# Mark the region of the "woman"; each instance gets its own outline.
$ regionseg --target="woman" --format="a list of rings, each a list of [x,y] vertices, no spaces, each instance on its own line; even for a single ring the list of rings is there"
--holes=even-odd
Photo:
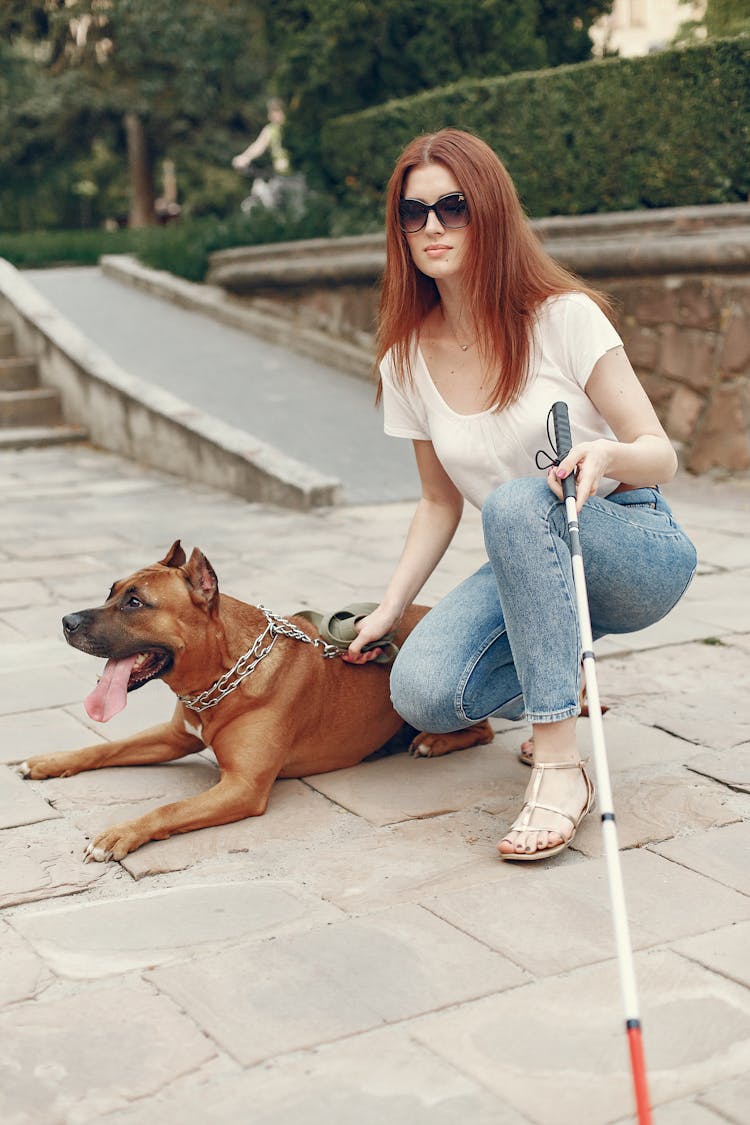
[[[488,562],[440,602],[409,636],[392,669],[391,689],[395,709],[417,729],[437,733],[464,728],[490,715],[526,719],[533,727],[533,770],[521,814],[497,847],[504,860],[539,860],[568,847],[593,800],[593,790],[578,753],[575,730],[580,688],[580,645],[561,479],[574,472],[594,636],[643,629],[674,607],[694,574],[696,554],[656,487],[675,475],[676,456],[625,354],[605,299],[556,264],[544,251],[527,224],[510,177],[491,149],[476,137],[452,128],[414,140],[401,155],[390,181],[387,204],[387,258],[380,309],[378,354],[387,433],[413,440],[422,493],[400,559],[378,609],[363,620],[346,659],[359,664],[378,655],[361,649],[392,629],[445,553],[459,522],[465,498],[481,510]],[[568,402],[574,447],[543,477],[535,465],[536,452],[546,446],[546,416],[556,400]]]

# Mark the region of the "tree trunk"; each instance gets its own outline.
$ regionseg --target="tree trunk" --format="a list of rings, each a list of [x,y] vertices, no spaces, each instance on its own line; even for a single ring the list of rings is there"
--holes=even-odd
[[[130,187],[129,228],[139,228],[150,225],[155,222],[153,165],[149,148],[147,134],[141,119],[135,112],[127,112],[124,117],[124,124],[127,146]]]

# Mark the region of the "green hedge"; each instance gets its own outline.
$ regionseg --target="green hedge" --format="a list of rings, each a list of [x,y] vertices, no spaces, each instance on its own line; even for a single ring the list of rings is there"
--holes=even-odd
[[[271,212],[262,210],[247,216],[238,211],[227,219],[208,217],[135,230],[123,229],[111,232],[103,230],[73,230],[0,233],[0,256],[20,268],[96,264],[102,254],[133,253],[145,264],[153,268],[163,269],[190,280],[201,281],[207,272],[209,254],[216,250],[239,246],[362,233],[379,229],[379,222],[358,208],[348,211],[331,198],[311,192],[302,214],[280,210]]]
[[[534,217],[747,200],[750,189],[750,37],[739,37],[632,59],[615,58],[493,79],[469,80],[328,122],[321,140],[326,174],[339,188],[342,201],[357,198],[361,205],[382,206],[384,189],[398,154],[414,135],[451,125],[477,133],[500,155],[515,181],[527,211]]]

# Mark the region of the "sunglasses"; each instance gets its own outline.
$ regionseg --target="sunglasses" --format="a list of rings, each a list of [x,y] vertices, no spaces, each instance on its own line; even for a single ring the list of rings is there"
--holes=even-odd
[[[459,229],[467,226],[471,220],[468,205],[463,193],[455,192],[443,196],[430,206],[419,200],[409,198],[401,199],[399,203],[399,221],[401,229],[406,233],[417,233],[425,227],[430,212],[434,212],[441,225],[447,229]]]

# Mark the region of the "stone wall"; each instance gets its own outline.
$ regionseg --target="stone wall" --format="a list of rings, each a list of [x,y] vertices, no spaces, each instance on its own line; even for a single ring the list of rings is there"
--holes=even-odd
[[[750,205],[741,204],[538,220],[532,224],[552,256],[615,299],[619,325],[630,359],[687,468],[698,473],[714,469],[737,473],[750,469]],[[209,280],[254,308],[288,316],[290,323],[290,346],[307,332],[326,333],[329,341],[328,361],[354,374],[371,374],[378,280],[384,264],[384,237],[380,235],[224,251],[213,255]]]
[[[606,289],[617,300],[621,315],[620,328],[628,354],[670,437],[682,447],[682,463],[698,474],[714,468],[736,471],[750,470],[750,278],[708,275],[641,279],[612,279]]]

